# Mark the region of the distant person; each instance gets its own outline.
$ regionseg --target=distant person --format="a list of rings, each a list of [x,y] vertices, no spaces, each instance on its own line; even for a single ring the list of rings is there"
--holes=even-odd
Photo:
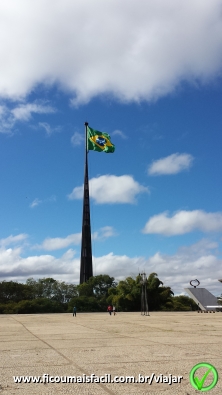
[[[73,309],[73,316],[77,317],[76,316],[76,314],[77,310],[75,306]]]
[[[112,310],[112,306],[110,304],[107,309],[107,310],[111,316]]]
[[[114,305],[113,307],[113,311],[114,317],[116,314],[116,310]]]

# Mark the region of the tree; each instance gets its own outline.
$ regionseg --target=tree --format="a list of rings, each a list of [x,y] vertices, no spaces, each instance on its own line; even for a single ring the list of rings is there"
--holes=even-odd
[[[52,278],[45,278],[37,280],[32,279],[34,278],[29,278],[26,282],[26,283],[30,288],[30,292],[32,293],[32,297],[33,299],[38,298],[47,298],[53,300],[55,300],[61,303],[65,303],[65,300],[70,299],[77,295],[77,286],[73,284],[68,284],[64,282],[58,281]]]
[[[166,308],[166,305],[170,306],[171,300],[171,296],[174,295],[174,294],[170,287],[165,287],[163,286],[163,282],[159,280],[158,276],[157,278],[157,273],[151,273],[148,278],[147,280],[148,300],[149,309],[152,311],[153,310],[162,310]]]
[[[22,312],[26,313],[47,312],[57,312],[72,311],[74,305],[78,311],[105,311],[108,304],[115,305],[118,310],[125,311],[140,311],[141,307],[141,277],[137,276],[136,278],[128,277],[117,284],[114,278],[106,274],[92,277],[85,283],[78,285],[70,284],[50,278],[44,278],[36,280],[33,278],[28,278],[25,285],[11,281],[8,282],[4,281],[0,282],[0,313],[9,313]],[[147,290],[149,310],[182,310],[196,310],[198,306],[188,297],[183,295],[175,297],[170,287],[165,287],[156,273],[151,273],[147,279]]]
[[[7,282],[6,281],[2,281],[1,283],[0,281],[0,303],[7,303],[11,301],[18,302],[25,299],[27,300],[32,299],[32,294],[29,287],[25,284],[21,284],[16,282],[11,281]]]
[[[128,277],[124,280],[120,281],[115,289],[111,288],[109,290],[109,296],[107,299],[108,302],[117,306],[120,310],[127,311],[140,311],[141,307],[141,276],[137,276],[135,280],[132,277]],[[164,287],[163,282],[159,280],[156,273],[151,273],[147,280],[147,288],[148,302],[149,310],[162,310],[168,308],[170,308],[172,304],[171,297],[173,293],[170,287]]]
[[[81,284],[77,286],[77,290],[78,290],[80,297],[81,295],[88,296],[93,296],[97,298],[103,298],[108,296],[108,292],[109,288],[117,286],[114,277],[109,277],[111,276],[104,274],[106,275],[102,275],[94,276],[90,277],[88,281]]]
[[[133,279],[132,277],[128,277],[124,280],[120,281],[116,287],[116,289],[111,288],[109,289],[109,293],[108,302],[112,304],[117,306],[117,308],[123,311],[136,311],[140,310],[140,295],[141,291],[140,288],[139,278]]]
[[[90,277],[88,281],[81,284],[77,286],[77,289],[79,296],[78,298],[74,297],[70,302],[68,309],[70,309],[75,305],[79,311],[105,311],[107,306],[107,300],[109,289],[116,287],[116,283],[114,278],[108,275],[104,274],[105,275],[101,275]]]
[[[95,296],[100,298],[103,297],[107,297],[109,288],[114,287],[116,287],[117,284],[116,283],[114,277],[109,277],[111,276],[104,274],[106,275],[98,275],[90,278],[88,282],[92,285],[93,292]]]
[[[189,297],[184,295],[180,295],[178,296],[174,296],[172,299],[172,305],[171,310],[176,311],[194,311],[198,310],[198,307],[196,303]]]

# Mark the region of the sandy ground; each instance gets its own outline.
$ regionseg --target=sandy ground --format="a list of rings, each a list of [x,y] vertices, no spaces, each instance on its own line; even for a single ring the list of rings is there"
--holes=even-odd
[[[119,313],[115,316],[106,313],[78,314],[76,318],[69,314],[17,315],[0,315],[0,395],[21,394],[121,394],[151,394],[168,395],[172,394],[189,395],[201,393],[190,385],[189,374],[194,365],[203,362],[211,363],[217,369],[219,376],[218,384],[207,393],[222,395],[222,313],[200,314],[196,312],[180,313],[153,312],[149,317],[142,316],[138,313]],[[85,377],[93,374],[97,376],[110,375],[111,379],[117,376],[134,376],[137,381],[139,375],[151,377],[153,372],[157,378],[160,374],[167,377],[174,376],[183,376],[180,383],[156,383],[154,378],[152,384],[142,383],[15,383],[12,376],[37,376],[48,375],[57,380],[66,376],[74,376]],[[210,385],[214,377],[211,372],[203,385]],[[199,378],[206,372],[200,369],[197,374]]]

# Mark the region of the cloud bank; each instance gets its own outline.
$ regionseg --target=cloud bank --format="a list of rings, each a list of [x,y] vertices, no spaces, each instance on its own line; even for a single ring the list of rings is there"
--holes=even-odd
[[[118,176],[112,175],[104,175],[96,178],[92,178],[89,182],[90,196],[94,199],[97,204],[131,203],[131,204],[136,202],[136,196],[141,193],[145,192],[149,192],[148,188],[141,185],[136,181],[129,175]],[[68,200],[82,199],[83,195],[83,186],[79,187],[75,187],[72,192],[72,193],[68,195]]]
[[[0,4],[1,23],[0,34],[3,38],[0,50],[1,59],[0,70],[0,97],[18,99],[24,98],[28,94],[39,84],[52,85],[56,83],[59,87],[73,93],[73,102],[76,104],[88,102],[91,98],[101,94],[110,94],[122,101],[154,100],[173,91],[180,82],[207,82],[221,72],[222,54],[222,25],[221,0],[187,0],[183,3],[176,0],[140,0],[139,6],[136,0],[111,0],[65,0],[40,0],[34,3],[27,0],[8,0]]]
[[[222,231],[222,212],[208,213],[204,212],[206,211],[201,210],[185,211],[183,210],[176,213],[170,218],[167,212],[156,215],[150,218],[143,229],[143,233],[150,234],[160,234],[166,236],[180,235],[194,231],[198,230],[204,232],[217,232]]]
[[[174,292],[179,294],[184,292],[184,288],[188,286],[191,279],[197,279],[201,282],[201,286],[205,287],[218,296],[221,292],[221,285],[217,280],[222,277],[222,272],[221,267],[222,261],[218,258],[217,253],[218,243],[207,239],[204,239],[193,245],[179,248],[177,252],[171,255],[162,253],[158,251],[152,256],[148,258],[142,257],[130,257],[126,255],[117,255],[112,252],[100,257],[93,257],[94,275],[104,274],[108,274],[118,280],[124,279],[128,276],[137,276],[138,272],[145,271],[147,275],[153,272],[157,273],[159,277],[163,282],[165,286],[171,286]],[[30,277],[39,278],[48,277],[52,277],[58,280],[79,284],[79,257],[76,257],[75,250],[69,249],[58,258],[49,254],[45,254],[22,257],[22,250],[19,246],[8,248],[3,245],[0,249],[0,281],[7,280],[19,281],[20,282],[25,281]],[[17,235],[17,242],[21,236],[21,242],[25,236]],[[12,243],[16,240],[11,239]]]

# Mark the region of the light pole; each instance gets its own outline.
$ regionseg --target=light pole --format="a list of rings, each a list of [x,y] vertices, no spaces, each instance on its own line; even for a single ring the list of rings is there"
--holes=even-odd
[[[141,290],[141,315],[149,316],[148,300],[147,297],[147,282],[146,273],[144,272],[140,274],[139,273],[140,278]]]

